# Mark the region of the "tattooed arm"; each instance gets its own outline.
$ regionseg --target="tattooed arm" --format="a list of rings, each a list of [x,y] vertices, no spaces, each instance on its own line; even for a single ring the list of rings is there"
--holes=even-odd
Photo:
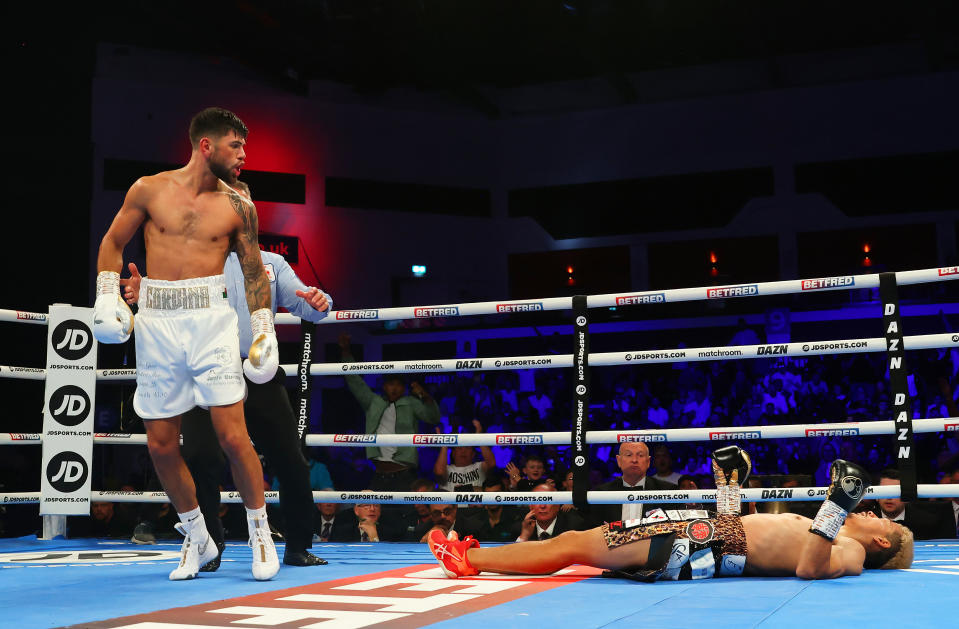
[[[258,221],[255,207],[252,202],[231,190],[228,194],[231,203],[240,218],[240,226],[234,240],[234,246],[244,277],[245,291],[251,318],[252,341],[247,358],[243,364],[244,373],[254,383],[263,384],[273,379],[279,367],[278,356],[278,344],[274,328],[270,286],[260,254],[258,243]]]
[[[271,299],[270,286],[260,254],[258,242],[258,220],[255,205],[249,200],[232,191],[228,195],[232,206],[240,219],[240,226],[234,238],[233,248],[236,252],[244,276],[246,297],[250,313],[253,313],[262,308],[271,309]]]

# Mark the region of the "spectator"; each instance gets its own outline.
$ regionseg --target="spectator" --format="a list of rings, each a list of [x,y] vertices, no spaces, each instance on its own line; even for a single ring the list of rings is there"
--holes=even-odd
[[[953,462],[945,471],[940,480],[940,484],[959,484],[959,467]],[[959,538],[959,491],[948,503],[951,508],[953,518],[950,524],[954,524],[954,536]]]
[[[383,396],[376,395],[359,375],[345,375],[348,386],[366,414],[365,430],[367,434],[413,434],[417,432],[419,420],[435,425],[441,420],[438,406],[426,390],[416,381],[411,383],[412,396],[406,394],[405,381],[397,374],[387,374],[383,381]],[[410,447],[375,446],[366,448],[367,457],[373,461],[375,472],[369,488],[376,491],[405,491],[417,477],[418,459],[416,448]],[[341,333],[338,340],[344,362],[354,361],[350,345],[350,335]]]
[[[879,513],[875,513],[877,516],[898,522],[910,529],[918,540],[949,538],[955,535],[947,515],[943,517],[945,510],[939,511],[939,505],[948,506],[941,503],[920,502],[914,503],[897,498],[889,499],[877,499]],[[880,473],[879,486],[900,486],[900,475],[897,469],[887,468]]]
[[[483,461],[475,461],[475,448],[471,446],[458,446],[451,448],[452,463],[448,463],[447,447],[443,446],[439,450],[434,468],[434,472],[441,491],[479,491],[482,487],[488,472],[496,466],[496,460],[489,446],[479,446]],[[481,434],[484,426],[475,418],[472,423],[477,434]]]
[[[124,518],[115,510],[113,502],[93,501],[91,505],[91,511],[90,516],[72,516],[69,529],[71,537],[120,538],[125,538],[131,535],[134,525],[130,520]]]
[[[498,542],[507,542],[515,540],[519,534],[520,526],[523,516],[517,507],[510,505],[497,504],[486,504],[476,517],[477,523],[475,537],[481,541]],[[505,490],[501,479],[493,477],[485,479],[483,486],[483,492],[501,492]]]
[[[419,542],[423,534],[416,533],[422,527],[431,528],[432,522],[429,505],[425,503],[415,503],[412,510],[392,514],[386,517],[390,520],[391,538],[400,541]],[[414,492],[431,492],[436,490],[435,484],[430,480],[423,478],[418,478],[410,485],[410,490]]]
[[[534,541],[541,541],[571,530],[585,530],[589,527],[576,511],[561,512],[559,504],[551,503],[530,504],[529,512],[522,521],[520,533],[516,540],[517,542]],[[533,492],[556,492],[556,487],[543,483],[533,488]]]
[[[340,504],[336,503],[316,503],[317,516],[314,520],[314,542],[336,542],[349,541],[354,536],[352,530],[357,525],[354,518],[341,513]],[[333,487],[324,487],[322,491],[333,491]]]
[[[415,534],[420,535],[419,542],[425,542],[428,534],[433,528],[440,528],[448,535],[451,530],[455,531],[461,539],[469,534],[475,537],[478,532],[478,526],[474,519],[466,517],[459,517],[459,511],[456,504],[431,504],[430,509],[431,521],[417,528]]]
[[[596,487],[595,490],[607,491],[666,490],[678,488],[673,483],[646,476],[650,463],[648,446],[642,442],[625,442],[620,444],[616,459],[617,465],[622,473],[622,477]],[[641,518],[649,511],[662,505],[638,502],[633,502],[621,505],[592,505],[590,514],[595,526],[608,522]]]
[[[537,455],[528,455],[522,471],[525,477],[521,478],[519,469],[511,462],[507,465],[506,470],[510,478],[510,491],[531,491],[533,487],[544,481],[552,482],[546,479],[547,471],[544,459]]]
[[[677,481],[677,485],[680,490],[690,491],[699,490],[700,488],[699,483],[695,476],[687,474],[678,476]],[[689,509],[703,509],[704,505],[701,503],[685,503],[684,508]]]
[[[665,444],[660,444],[654,447],[653,454],[653,463],[656,473],[653,478],[675,484],[678,484],[681,475],[672,468],[673,464],[673,460],[668,448]]]

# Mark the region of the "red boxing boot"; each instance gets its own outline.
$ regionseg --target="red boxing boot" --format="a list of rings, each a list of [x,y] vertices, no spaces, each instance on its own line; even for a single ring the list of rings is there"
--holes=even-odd
[[[427,540],[429,548],[446,575],[451,578],[455,578],[463,576],[472,576],[480,573],[470,563],[467,558],[467,549],[480,547],[479,541],[469,536],[461,540],[456,539],[456,534],[452,535],[452,539],[448,539],[446,534],[440,529],[434,529],[429,534]]]

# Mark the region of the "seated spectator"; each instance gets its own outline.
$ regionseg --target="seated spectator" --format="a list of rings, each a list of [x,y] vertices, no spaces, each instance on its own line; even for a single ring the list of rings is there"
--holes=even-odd
[[[510,491],[520,491],[524,492],[529,491],[539,483],[546,481],[547,471],[545,462],[542,457],[535,455],[528,455],[523,467],[523,478],[520,474],[520,471],[512,461],[507,465],[506,470],[510,478]]]
[[[509,542],[515,540],[519,534],[523,515],[520,509],[514,505],[492,504],[486,504],[475,517],[476,526],[474,535],[479,541],[500,542]],[[483,492],[501,492],[505,491],[502,480],[497,478],[488,478],[484,483]]]
[[[687,474],[678,477],[677,481],[678,489],[683,490],[692,491],[701,489],[695,476]],[[682,508],[689,509],[703,509],[704,505],[701,503],[685,503]]]
[[[952,524],[945,509],[940,510],[943,503],[938,503],[925,501],[921,502],[904,501],[898,498],[877,499],[878,511],[877,516],[898,522],[911,530],[915,538],[919,540],[951,538],[955,535]],[[900,486],[900,475],[897,469],[888,468],[879,473],[879,486]]]
[[[356,503],[352,510],[353,517],[345,533],[345,538],[341,541],[353,542],[357,541],[364,542],[381,542],[381,535],[380,531],[381,525],[382,508],[380,504],[372,503]],[[373,493],[367,489],[363,493]]]
[[[656,473],[653,478],[675,484],[677,484],[681,475],[672,469],[673,461],[672,456],[667,446],[663,444],[659,444],[653,448],[653,459],[652,463]]]
[[[69,536],[74,537],[119,538],[127,538],[132,534],[134,527],[133,522],[120,516],[115,510],[113,502],[93,501],[91,505],[90,516],[70,516]]]
[[[537,503],[530,505],[529,512],[522,521],[520,533],[516,540],[518,542],[545,540],[571,530],[587,530],[588,526],[581,516],[575,511],[562,512],[559,504],[551,503]],[[543,483],[533,488],[533,492],[556,492],[556,487]]]
[[[316,503],[317,515],[314,519],[314,542],[338,542],[349,541],[353,536],[352,528],[356,526],[356,519],[340,509],[342,505],[336,503]],[[333,491],[333,487],[326,487],[321,491]]]
[[[593,488],[602,491],[647,490],[668,490],[677,488],[675,484],[647,476],[650,460],[648,446],[642,442],[625,442],[619,444],[619,452],[616,456],[616,463],[623,476]],[[655,504],[634,502],[621,505],[615,504],[593,505],[589,514],[592,525],[597,526],[605,522],[643,518],[653,508],[668,508]]]
[[[389,532],[388,537],[389,541],[399,541],[418,542],[423,535],[417,533],[421,526],[431,525],[432,521],[429,504],[424,503],[414,503],[411,510],[406,510],[395,516],[384,516]],[[431,481],[424,478],[418,478],[411,485],[410,490],[414,492],[431,492],[436,491],[436,485]]]
[[[428,534],[434,528],[440,528],[448,535],[451,530],[455,530],[461,539],[468,535],[476,536],[478,532],[478,527],[475,519],[466,517],[459,517],[459,511],[456,504],[431,504],[430,509],[431,520],[417,528],[415,534],[420,536],[419,542],[425,542]]]
[[[480,446],[482,461],[475,461],[476,452],[473,446],[459,446],[451,448],[450,454],[447,453],[448,448],[444,446],[439,449],[434,467],[434,471],[440,490],[445,491],[480,491],[489,471],[496,466],[496,461],[492,451],[489,446]],[[476,433],[481,435],[484,426],[475,418],[472,423]],[[453,460],[448,464],[448,456]]]

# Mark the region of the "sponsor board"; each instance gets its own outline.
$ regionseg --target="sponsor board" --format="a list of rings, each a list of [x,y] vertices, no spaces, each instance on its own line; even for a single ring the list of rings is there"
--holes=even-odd
[[[376,435],[372,434],[335,434],[333,441],[340,443],[376,443]]]
[[[41,435],[37,433],[9,433],[10,440],[15,441],[41,441]]]
[[[801,287],[802,291],[811,290],[819,290],[829,288],[836,288],[854,286],[855,282],[854,276],[843,276],[841,277],[835,277],[814,279],[802,280]]]
[[[456,445],[458,442],[458,435],[426,434],[415,434],[413,437],[413,443],[420,445]]]
[[[955,266],[950,267],[944,267],[938,269],[938,273],[939,277],[959,274],[959,267]]]
[[[167,628],[259,626],[321,627],[326,625],[343,627],[416,628],[453,619],[599,575],[601,570],[582,566],[575,566],[545,577],[507,576],[448,579],[434,563],[418,565],[353,577],[329,580],[213,602],[187,606],[171,601],[175,608],[73,626],[94,629],[133,627]]]
[[[793,497],[793,489],[771,489],[769,490],[762,490],[761,499],[785,499]]]
[[[709,440],[725,440],[748,439],[760,439],[762,434],[758,431],[711,431],[709,434]]]
[[[742,297],[758,295],[758,284],[732,286],[713,288],[708,288],[706,292],[707,299],[717,299],[733,297]]]
[[[455,369],[481,369],[483,366],[483,360],[457,360],[455,363]]]
[[[959,432],[959,423],[944,423],[944,430],[947,432]]]
[[[456,306],[444,306],[440,307],[418,307],[414,309],[414,317],[418,318],[443,317],[448,316],[459,316],[459,308]]]
[[[543,444],[543,437],[540,435],[527,435],[505,434],[496,435],[495,442],[498,445],[534,445]]]
[[[617,435],[617,443],[640,442],[665,442],[668,440],[665,433],[630,434],[621,433]]]
[[[352,320],[375,319],[379,319],[379,311],[376,309],[368,309],[364,310],[344,310],[335,312],[335,318],[338,320]]]
[[[530,302],[528,303],[502,304],[497,304],[495,307],[497,313],[531,312],[542,311],[544,308],[542,302]]]
[[[47,320],[47,315],[42,313],[25,312],[21,311],[17,311],[16,319],[20,320],[24,320],[43,321]]]
[[[757,347],[757,355],[786,355],[788,352],[788,345],[766,345]]]
[[[822,437],[845,436],[858,436],[860,432],[859,428],[822,429],[812,428],[806,428],[805,433],[806,437]]]
[[[665,303],[666,298],[664,293],[644,293],[646,294],[641,294],[618,296],[614,299],[617,306],[635,305],[657,303]]]

